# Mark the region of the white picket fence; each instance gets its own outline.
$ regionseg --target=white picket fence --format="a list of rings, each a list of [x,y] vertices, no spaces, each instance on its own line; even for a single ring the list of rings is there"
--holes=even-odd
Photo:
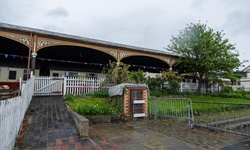
[[[198,87],[198,83],[186,83],[182,82],[181,84],[180,82],[180,92],[185,92],[189,91],[190,92],[194,92],[192,93],[196,92],[196,91]],[[210,88],[209,86],[208,91],[213,92],[218,92],[222,89],[221,88],[218,84],[212,84],[214,85],[210,85]],[[201,91],[202,93],[206,93],[206,89],[205,84],[202,84]]]
[[[182,82],[181,81],[180,86],[179,92],[192,92],[192,93],[196,92],[196,91],[198,87],[198,83],[190,83]],[[211,85],[208,89],[208,91],[213,92],[219,92],[221,90],[221,86],[218,85],[218,84],[215,84]],[[206,93],[206,89],[204,84],[202,84],[201,91],[201,93]],[[165,82],[164,85],[164,87],[170,88],[170,84],[167,82]]]
[[[10,150],[14,149],[15,142],[20,128],[22,124],[25,114],[28,108],[32,98],[34,90],[34,77],[32,77],[25,83],[27,84],[23,85],[24,89],[22,92],[22,95],[14,98],[12,98],[5,100],[1,100],[0,103],[0,150]]]
[[[43,76],[45,77],[37,77],[35,78],[34,87],[34,96],[45,96],[62,95],[63,93],[63,82],[64,78],[62,77],[49,77]]]
[[[64,83],[63,88],[64,86],[63,95],[67,94],[78,95],[85,95],[85,94],[100,90],[106,89],[108,87],[116,85],[114,84],[110,84],[106,87],[102,87],[101,84],[104,80],[104,79],[89,78],[79,77],[65,77],[64,79]]]

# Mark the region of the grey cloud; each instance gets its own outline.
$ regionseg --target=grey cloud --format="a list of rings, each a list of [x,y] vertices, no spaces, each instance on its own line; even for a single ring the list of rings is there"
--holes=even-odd
[[[246,34],[250,35],[250,27],[249,29],[250,23],[250,12],[243,11],[239,10],[235,11],[229,14],[228,17],[227,21],[225,26],[230,27],[228,28],[232,29],[232,33],[235,35],[242,34]]]
[[[131,12],[125,15],[121,16],[105,17],[106,18],[98,17],[94,19],[96,20],[92,20],[93,23],[91,27],[91,30],[87,31],[88,32],[92,35],[97,35],[95,36],[101,37],[106,40],[110,40],[116,42],[127,44],[131,44],[137,46],[149,46],[149,39],[153,37],[149,36],[154,34],[151,33],[154,32],[157,27],[160,23],[159,24],[160,19],[157,19],[157,16],[155,16],[149,13],[144,12],[140,12],[136,11],[138,12]],[[128,43],[124,43],[125,40]]]
[[[250,33],[250,0],[242,0],[238,1],[232,0],[211,0],[207,1],[195,0],[179,0],[175,1],[167,0],[160,0],[156,2],[149,0],[141,2],[130,0],[124,2],[120,0],[111,0],[106,2],[92,1],[86,1],[78,0],[73,3],[67,0],[57,0],[53,1],[45,0],[44,3],[50,3],[46,7],[42,7],[40,2],[32,0],[21,1],[13,0],[4,1],[0,0],[0,22],[4,22],[12,24],[20,25],[48,30],[58,32],[103,40],[148,48],[152,48],[161,50],[169,44],[172,35],[177,36],[180,30],[184,29],[186,25],[192,23],[208,21],[208,26],[216,30],[224,30],[228,38],[234,42],[231,43],[237,43],[237,47],[241,50],[241,53],[245,52],[247,54],[240,57],[249,56],[248,50],[248,41]]]
[[[195,0],[194,0],[191,6],[191,8],[192,8],[198,11],[201,11],[205,9],[207,1]]]
[[[60,17],[58,16],[62,17],[66,17],[69,16],[69,12],[64,8],[62,7],[58,7],[55,9],[51,10],[46,13],[46,15],[56,17]]]
[[[163,47],[166,47],[169,43],[172,34],[177,34],[178,29],[182,29],[186,25],[187,19],[179,19],[173,16],[166,10],[159,10],[155,9],[150,11],[146,10],[136,10],[128,12],[124,15],[108,17],[96,17],[92,22],[91,28],[82,30],[82,35],[96,35],[92,38],[96,38],[100,39],[100,36],[104,40],[137,46],[152,48],[163,50]],[[174,25],[170,21],[179,22]]]

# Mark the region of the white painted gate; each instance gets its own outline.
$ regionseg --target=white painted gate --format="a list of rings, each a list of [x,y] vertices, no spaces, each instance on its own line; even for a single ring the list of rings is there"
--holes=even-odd
[[[102,87],[101,84],[104,80],[104,79],[87,78],[79,77],[35,77],[34,90],[34,96],[43,96],[62,95],[70,94],[75,95],[84,95],[88,93],[100,90],[108,89],[107,88],[116,85],[111,83],[105,87]]]
[[[37,77],[35,78],[34,89],[34,96],[48,96],[59,95],[63,95],[63,82],[64,78],[62,77]]]

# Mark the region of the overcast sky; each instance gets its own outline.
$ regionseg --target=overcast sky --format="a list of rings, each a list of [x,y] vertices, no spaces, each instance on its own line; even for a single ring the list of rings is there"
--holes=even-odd
[[[250,54],[249,48],[250,44],[250,0],[40,0],[0,0],[0,22],[47,30],[57,32],[102,40],[129,45],[162,50],[169,44],[172,35],[177,36],[180,30],[184,29],[189,23],[205,23],[216,31],[222,31],[226,34],[224,38],[228,38],[230,43],[236,44],[236,48],[240,54],[240,61],[249,60]],[[246,66],[250,65],[250,61],[244,65]],[[243,69],[244,67],[239,68]]]

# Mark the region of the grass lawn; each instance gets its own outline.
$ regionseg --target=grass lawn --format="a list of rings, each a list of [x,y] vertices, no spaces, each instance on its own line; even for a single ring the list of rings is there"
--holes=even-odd
[[[237,98],[223,98],[219,97],[203,96],[192,95],[185,97],[191,99],[193,111],[195,115],[206,114],[206,113],[213,114],[219,114],[219,112],[241,111],[244,112],[249,113],[250,107],[250,100],[241,99]],[[183,114],[183,112],[187,112],[188,106],[188,101],[175,99],[176,98],[159,98],[160,100],[156,102],[156,106],[157,110],[156,111],[161,114],[163,112],[167,114],[170,114],[175,113],[176,115],[181,114]],[[154,105],[152,98],[149,102],[149,108],[154,109],[153,105]],[[237,104],[232,104],[232,103],[236,103]]]
[[[101,98],[85,97],[84,98],[78,97],[73,97],[73,100],[67,101],[68,104],[72,110],[77,112],[78,113],[82,115],[114,115],[118,113],[118,110],[113,106],[109,103],[109,99],[105,98]]]
[[[236,118],[247,117],[249,117],[250,113],[250,100],[243,99],[237,98],[225,98],[219,97],[203,96],[199,96],[191,95],[193,96],[188,96],[192,101],[193,112],[195,116],[196,121],[205,123],[210,121],[210,122],[222,120],[228,120]],[[200,103],[202,102],[209,102],[207,103]]]
[[[237,98],[222,98],[220,97],[202,96],[191,95],[186,97],[192,100],[192,106],[194,114],[215,113],[229,111],[247,110],[247,112],[249,112],[250,106],[250,100],[241,99]],[[71,109],[77,112],[82,115],[114,115],[118,113],[119,111],[118,106],[117,106],[110,102],[110,99],[106,98],[86,97],[73,97],[73,100],[71,100],[67,101],[69,106],[71,107]],[[188,105],[188,101],[184,102],[182,100],[182,102],[174,100],[170,100],[166,101],[162,101],[158,103],[156,103],[158,109],[163,110],[166,112],[170,112],[174,111],[175,113],[178,112],[182,113],[187,111],[186,110]],[[149,108],[153,108],[153,99],[149,100]],[[224,103],[222,104],[214,104],[216,103]],[[233,104],[230,103],[237,103],[237,105]],[[245,105],[240,105],[242,104],[247,104]],[[162,98],[160,99],[164,99],[166,98]]]
[[[102,98],[85,97],[84,98],[78,97],[74,97],[74,100],[72,101],[68,101],[68,105],[69,104],[71,108],[75,108],[80,105],[86,105],[97,106],[95,105],[109,106],[108,99]]]
[[[187,96],[188,99],[189,97],[192,101],[193,102],[199,102],[197,101],[206,102],[224,102],[239,103],[250,103],[250,100],[235,98],[225,98],[219,97],[203,96],[199,96],[194,95],[190,96]]]

